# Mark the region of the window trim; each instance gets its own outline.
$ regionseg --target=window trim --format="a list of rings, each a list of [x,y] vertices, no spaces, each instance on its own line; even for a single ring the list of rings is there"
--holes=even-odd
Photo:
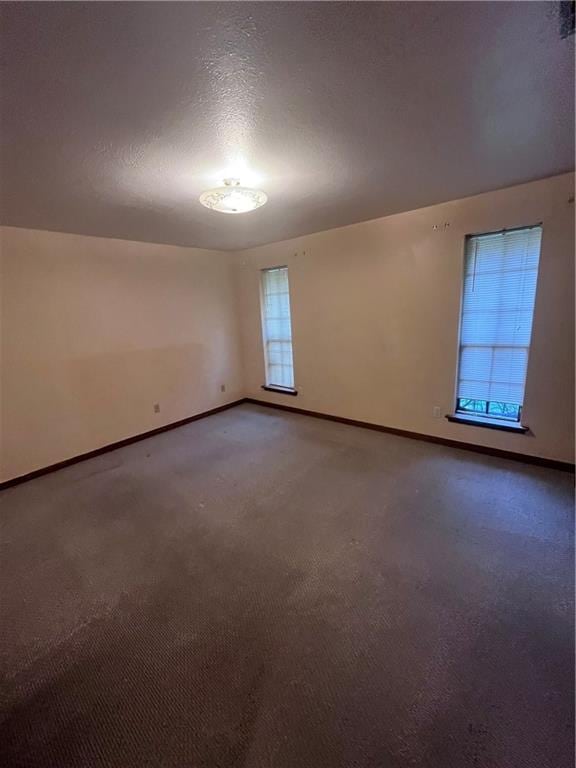
[[[261,389],[266,391],[283,394],[294,396],[298,396],[298,390],[294,388],[282,387],[278,385],[262,385]]]
[[[462,321],[464,298],[464,284],[466,265],[466,254],[467,244],[470,239],[476,237],[488,236],[538,228],[541,228],[541,242],[539,258],[535,300],[533,312],[533,321],[536,313],[536,304],[538,293],[542,248],[542,242],[544,238],[544,229],[542,220],[529,225],[522,225],[494,230],[468,233],[464,236],[461,268],[458,335],[457,340],[455,381],[453,395],[453,412],[444,416],[449,422],[523,434],[530,433],[530,428],[522,420],[524,402],[520,406],[520,413],[518,421],[495,418],[481,414],[466,413],[458,409],[458,388],[460,368]],[[532,343],[532,333],[527,357],[525,387],[527,383]]]
[[[298,392],[295,386],[295,374],[292,325],[292,312],[290,286],[289,267],[287,263],[272,266],[262,267],[259,271],[259,287],[262,343],[262,351],[264,363],[265,384],[261,385],[262,390],[271,392],[296,396]],[[264,273],[284,269],[287,271],[288,283],[288,299],[290,311],[290,342],[292,346],[292,378],[294,383],[294,387],[284,387],[281,385],[272,384],[268,383],[268,363],[265,330],[264,291]]]
[[[490,419],[482,416],[472,417],[465,415],[460,411],[457,411],[453,414],[447,414],[445,417],[449,422],[462,424],[477,427],[482,427],[490,429],[510,432],[520,434],[526,434],[530,431],[529,427],[519,422],[494,419]]]

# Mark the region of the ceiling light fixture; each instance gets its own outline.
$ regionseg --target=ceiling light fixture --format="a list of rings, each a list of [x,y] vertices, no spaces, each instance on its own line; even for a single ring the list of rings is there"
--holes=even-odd
[[[210,209],[218,212],[230,214],[237,214],[249,212],[263,206],[267,201],[267,196],[263,191],[241,186],[239,179],[224,179],[224,186],[208,190],[202,193],[199,198],[201,204]]]

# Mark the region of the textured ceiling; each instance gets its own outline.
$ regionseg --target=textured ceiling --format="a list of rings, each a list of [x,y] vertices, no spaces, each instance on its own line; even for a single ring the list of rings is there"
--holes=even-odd
[[[567,171],[574,165],[574,38],[561,39],[556,2],[294,3],[45,3],[1,3],[2,68],[1,187],[2,224],[211,248],[236,249],[326,229]],[[200,207],[198,193],[229,175],[240,175],[244,183],[259,184],[269,195],[268,205],[245,216],[225,216]]]

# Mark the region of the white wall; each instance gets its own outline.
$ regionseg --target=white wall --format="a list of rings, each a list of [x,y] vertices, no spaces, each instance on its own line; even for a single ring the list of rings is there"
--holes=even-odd
[[[1,481],[178,420],[242,397],[236,305],[230,254],[191,249],[4,227],[0,230],[1,330]],[[160,403],[161,413],[154,414],[153,403]]]
[[[397,428],[548,458],[574,461],[574,236],[573,173],[561,176],[249,250],[238,254],[237,271],[241,312],[246,394],[263,400]],[[523,419],[532,432],[525,436],[452,423],[433,417],[433,408],[438,405],[443,415],[453,411],[465,235],[538,223],[543,222],[543,241]],[[296,385],[300,393],[294,398],[261,391],[264,377],[259,299],[259,269],[285,264],[289,266]]]

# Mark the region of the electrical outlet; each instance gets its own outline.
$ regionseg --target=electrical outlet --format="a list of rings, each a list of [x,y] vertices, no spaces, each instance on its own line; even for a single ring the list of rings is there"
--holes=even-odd
[[[226,390],[226,387],[223,383],[220,387],[220,390],[223,394]]]
[[[438,406],[434,406],[433,411],[433,417],[436,418],[440,418],[441,416],[441,408]]]
[[[155,403],[153,407],[154,413],[159,413],[160,411],[160,405],[159,403]]]

